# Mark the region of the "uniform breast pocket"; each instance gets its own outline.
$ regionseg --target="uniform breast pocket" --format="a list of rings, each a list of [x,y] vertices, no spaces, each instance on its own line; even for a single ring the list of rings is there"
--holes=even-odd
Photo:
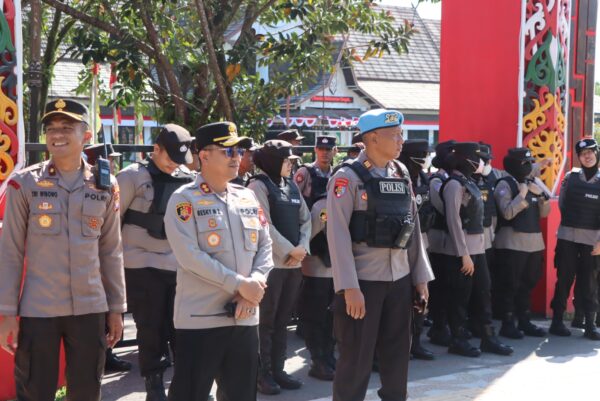
[[[93,200],[85,199],[82,208],[82,235],[85,237],[99,237],[101,233],[101,229],[104,221],[104,216],[106,209],[106,205],[105,201],[99,200]],[[109,195],[103,194],[104,197]]]
[[[259,233],[258,229],[260,224],[258,217],[242,217],[243,232],[244,240],[244,246],[246,250],[251,251],[257,251],[258,247],[258,237]]]
[[[208,216],[197,217],[196,221],[197,223],[198,236],[201,249],[209,253],[214,253],[227,250],[231,248],[229,242],[228,225],[223,215],[212,215]]]
[[[57,200],[50,200],[43,199],[34,201],[31,206],[30,223],[29,225],[32,232],[37,234],[48,235],[58,235],[61,231],[61,203]]]

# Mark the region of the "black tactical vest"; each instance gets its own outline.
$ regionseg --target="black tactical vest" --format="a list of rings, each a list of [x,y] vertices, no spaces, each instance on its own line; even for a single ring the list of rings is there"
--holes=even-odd
[[[367,210],[353,211],[349,227],[352,241],[357,243],[364,242],[370,247],[381,248],[399,248],[398,243],[406,229],[415,224],[411,211],[411,200],[410,181],[405,173],[403,177],[374,177],[364,165],[358,160],[354,160],[346,164],[359,176],[367,193]],[[402,172],[401,166],[397,165],[398,172]]]
[[[431,228],[432,228],[436,218],[436,211],[431,202],[430,195],[429,179],[424,171],[419,171],[419,175],[421,184],[418,186],[413,186],[415,195],[416,202],[419,212],[420,227],[422,233],[426,233]]]
[[[167,239],[164,227],[164,217],[169,199],[176,190],[183,185],[191,182],[195,179],[194,175],[178,170],[172,175],[167,174],[158,169],[154,163],[150,160],[145,160],[138,163],[142,166],[147,169],[151,176],[154,195],[150,210],[146,213],[141,212],[129,209],[125,213],[123,221],[124,224],[133,224],[145,228],[150,236],[157,239]]]
[[[326,226],[317,234],[316,234],[310,242],[310,247],[311,255],[319,257],[327,268],[331,268],[331,262],[326,232]],[[315,203],[327,195],[325,194],[318,198],[314,200]]]
[[[585,173],[582,172],[570,174],[566,185],[566,192],[561,210],[561,225],[569,227],[584,229],[596,230],[600,230],[600,181],[591,183],[581,180],[579,177]],[[596,173],[597,178],[600,173]]]
[[[448,232],[448,229],[446,219],[444,215],[434,207],[433,208],[435,215],[432,226],[429,228],[443,231]],[[429,182],[435,178],[439,179],[442,183],[442,187],[449,177],[449,175],[445,173],[436,172],[429,178]],[[440,199],[441,197],[441,186],[440,188]],[[431,193],[430,198],[431,200]]]
[[[466,206],[462,204],[459,212],[461,220],[462,228],[469,234],[481,234],[484,232],[483,228],[484,204],[480,190],[474,182],[464,177],[452,174],[449,179],[445,181],[440,190],[440,195],[442,200],[444,199],[443,192],[447,184],[451,180],[456,180],[462,185],[471,196],[469,201]]]
[[[513,219],[509,220],[504,219],[501,213],[498,213],[498,228],[508,226],[512,227],[516,232],[529,233],[541,233],[539,202],[539,196],[534,194],[529,190],[525,199],[529,205],[528,207],[516,215]],[[513,199],[519,194],[518,182],[511,176],[500,178],[497,182],[506,181],[509,185],[511,192],[511,199]]]
[[[329,178],[319,175],[315,166],[306,164],[302,166],[305,167],[309,173],[311,178],[311,190],[309,198],[305,198],[305,200],[309,209],[311,209],[313,204],[320,198],[327,194],[327,185]]]
[[[284,177],[285,187],[280,187],[274,183],[270,178],[263,174],[259,174],[248,179],[248,183],[255,179],[259,180],[267,187],[271,221],[277,231],[295,246],[299,245],[300,231],[300,219],[301,195],[297,186],[288,178]]]
[[[481,192],[484,204],[484,215],[483,226],[487,228],[487,227],[491,227],[493,219],[497,214],[496,204],[494,196],[494,191],[497,179],[493,172],[486,176],[479,176],[477,180],[477,185]]]

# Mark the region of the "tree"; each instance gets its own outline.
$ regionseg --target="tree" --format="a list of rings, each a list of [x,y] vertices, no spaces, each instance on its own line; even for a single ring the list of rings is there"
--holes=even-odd
[[[259,138],[266,129],[264,121],[278,111],[278,100],[303,92],[313,83],[324,69],[333,68],[336,60],[331,59],[337,45],[343,44],[351,31],[372,34],[374,39],[365,48],[344,48],[342,54],[345,62],[360,62],[371,57],[381,57],[390,52],[406,52],[410,38],[415,32],[409,21],[398,27],[390,16],[372,0],[78,0],[74,0],[69,4],[56,0],[42,1],[79,22],[73,30],[74,55],[81,57],[83,63],[113,63],[118,77],[117,96],[114,102],[122,106],[130,104],[134,98],[141,96],[157,104],[158,120],[175,121],[192,128],[209,121],[226,118],[235,120],[245,133]],[[257,34],[254,29],[255,23],[271,26],[286,25],[285,29],[273,34]],[[271,80],[265,83],[256,71],[256,64],[271,66]]]

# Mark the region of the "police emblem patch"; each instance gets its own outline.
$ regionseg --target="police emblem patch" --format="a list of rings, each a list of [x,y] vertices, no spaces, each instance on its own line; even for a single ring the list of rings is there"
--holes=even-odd
[[[178,217],[180,221],[185,222],[189,221],[192,215],[192,206],[190,202],[181,202],[176,205],[176,212]]]
[[[258,215],[259,221],[262,227],[265,227],[268,223],[266,217],[262,208],[259,208],[258,211]]]
[[[48,215],[44,214],[45,215],[41,215],[38,219],[38,222],[41,227],[46,228],[50,227],[52,223],[52,217]]]
[[[334,187],[334,193],[336,197],[337,198],[341,198],[345,193],[347,188],[348,182],[348,180],[344,178],[339,178],[335,180]]]
[[[421,205],[422,201],[423,201],[422,196],[421,194],[417,194],[415,198],[416,203],[417,205]]]
[[[367,201],[368,200],[368,196],[366,191],[361,194],[361,198],[363,201]]]
[[[207,240],[209,246],[211,247],[215,247],[219,245],[221,241],[221,237],[216,233],[212,233],[208,235]]]
[[[326,223],[327,221],[327,213],[326,209],[322,209],[320,212],[319,217],[321,221],[321,222]]]
[[[296,182],[300,184],[301,183],[304,181],[304,177],[303,174],[297,174],[296,177]]]
[[[215,219],[214,218],[210,218],[208,221],[208,226],[211,228],[215,228],[217,227],[217,223]]]
[[[94,230],[97,230],[99,227],[99,219],[95,217],[90,217],[87,222],[88,227]]]
[[[252,231],[250,234],[250,239],[252,243],[256,243],[257,241],[257,233],[256,231]]]

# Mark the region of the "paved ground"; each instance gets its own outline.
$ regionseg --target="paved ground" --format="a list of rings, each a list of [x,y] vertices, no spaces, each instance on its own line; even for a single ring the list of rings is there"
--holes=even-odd
[[[515,349],[514,355],[507,358],[484,353],[480,358],[467,358],[449,355],[444,348],[425,343],[436,354],[437,360],[431,362],[411,361],[409,389],[411,401],[464,401],[468,400],[487,401],[531,401],[536,399],[545,401],[574,400],[600,400],[598,388],[600,381],[600,342],[593,342],[582,337],[582,330],[573,330],[573,336],[566,338],[551,336],[544,339],[527,338],[523,340],[507,340]],[[287,371],[301,377],[305,384],[301,390],[284,392],[277,396],[260,396],[259,401],[330,401],[331,384],[313,379],[307,376],[308,353],[302,341],[292,332],[289,337],[288,355],[292,356],[286,365]],[[133,371],[126,374],[112,374],[105,377],[103,384],[103,401],[145,401],[145,395],[142,381],[135,366]],[[379,383],[379,376],[373,372],[366,400],[378,400],[376,393]],[[118,354],[136,365],[137,349],[119,349]],[[134,336],[134,330],[128,322],[126,336]],[[542,325],[548,327],[548,321],[538,321]],[[169,368],[167,375],[169,380],[173,371]]]

